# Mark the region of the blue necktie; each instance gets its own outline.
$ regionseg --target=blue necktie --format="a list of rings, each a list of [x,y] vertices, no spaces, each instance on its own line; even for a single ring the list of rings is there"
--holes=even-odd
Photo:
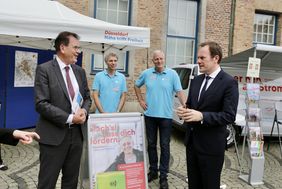
[[[208,81],[211,77],[210,76],[206,76],[205,79],[206,79],[203,87],[201,91],[200,96],[198,101],[200,101],[200,100],[204,95],[206,91],[207,87]]]

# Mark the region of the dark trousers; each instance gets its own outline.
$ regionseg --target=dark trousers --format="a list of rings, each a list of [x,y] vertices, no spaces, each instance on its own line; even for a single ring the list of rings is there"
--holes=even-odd
[[[60,145],[56,146],[43,144],[40,143],[40,169],[39,174],[38,189],[54,189],[60,172],[62,169],[62,176],[61,189],[77,189],[78,178],[80,165],[80,161],[82,152],[82,134],[79,126],[69,129],[65,136],[63,141]]]
[[[162,118],[151,117],[145,116],[146,132],[148,147],[149,162],[150,166],[149,168],[151,172],[156,172],[156,174],[159,169],[161,179],[165,179],[167,178],[167,174],[169,171],[170,149],[170,141],[172,126],[172,119]],[[159,130],[160,144],[161,151],[160,158],[160,163],[159,168],[158,170],[158,165],[157,144],[157,136]]]
[[[212,155],[200,153],[195,150],[193,146],[193,144],[188,144],[186,148],[187,169],[188,173],[188,181],[189,189],[219,189],[220,187],[220,178],[224,160],[224,154],[218,155]]]

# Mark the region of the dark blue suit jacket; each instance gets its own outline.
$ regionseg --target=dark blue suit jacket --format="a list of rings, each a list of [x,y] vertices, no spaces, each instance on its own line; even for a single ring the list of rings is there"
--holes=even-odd
[[[205,76],[203,73],[192,80],[189,92],[189,95],[186,103],[188,108],[194,109],[202,112],[203,116],[203,122],[196,122],[186,123],[187,129],[185,140],[185,144],[188,145],[192,142],[194,147],[198,152],[213,155],[223,155],[226,145],[226,133],[227,135],[226,125],[234,122],[235,120],[239,95],[238,88],[238,82],[231,76],[221,70],[215,78],[199,102],[198,103],[198,99],[200,88]],[[193,131],[193,137],[190,136]]]
[[[0,143],[12,145],[17,145],[17,144],[19,140],[14,138],[13,135],[13,131],[15,130],[10,129],[0,128]]]

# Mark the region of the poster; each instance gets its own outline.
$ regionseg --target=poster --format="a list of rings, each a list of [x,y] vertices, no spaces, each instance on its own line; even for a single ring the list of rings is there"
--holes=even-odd
[[[250,77],[258,78],[259,77],[260,69],[261,59],[257,58],[249,57],[248,64],[247,75],[245,76]]]
[[[88,122],[88,137],[89,155],[90,189],[146,189],[147,187],[145,146],[144,122],[142,114],[138,113],[115,113],[113,114],[90,114]]]
[[[34,86],[35,72],[38,60],[38,53],[32,52],[20,51],[16,51],[15,54],[15,66],[14,83],[14,87],[32,87]]]

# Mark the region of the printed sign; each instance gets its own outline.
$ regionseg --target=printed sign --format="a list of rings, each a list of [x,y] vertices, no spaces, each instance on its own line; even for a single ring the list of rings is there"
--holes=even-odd
[[[112,188],[121,189],[146,189],[147,184],[146,179],[145,147],[144,120],[142,114],[138,113],[114,113],[110,114],[91,114],[88,120],[88,136],[90,176],[90,189],[108,189]]]
[[[257,58],[249,57],[248,66],[247,73],[247,77],[252,77],[257,78],[259,77],[260,69],[261,59]]]

